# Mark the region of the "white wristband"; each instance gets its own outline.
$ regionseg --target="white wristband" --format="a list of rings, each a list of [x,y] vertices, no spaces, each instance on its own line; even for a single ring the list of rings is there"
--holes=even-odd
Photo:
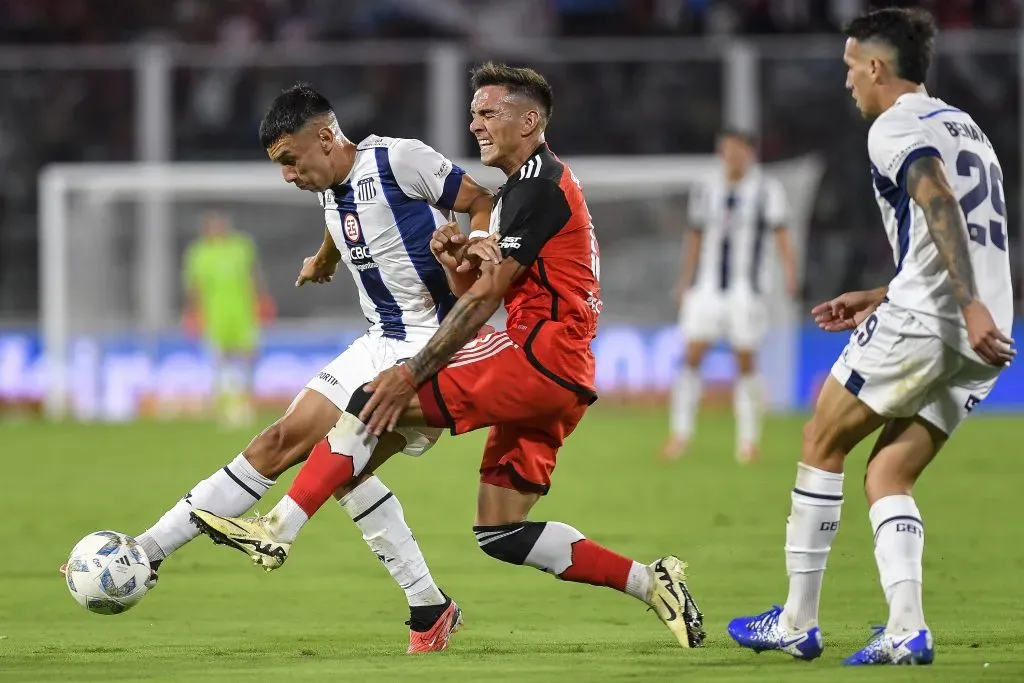
[[[472,230],[469,236],[469,239],[482,238],[486,238],[490,236],[490,232],[483,230]]]

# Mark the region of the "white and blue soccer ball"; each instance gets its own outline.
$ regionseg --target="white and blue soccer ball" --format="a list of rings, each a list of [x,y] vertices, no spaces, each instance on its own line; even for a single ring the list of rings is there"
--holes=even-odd
[[[144,550],[134,538],[115,531],[98,531],[88,535],[75,545],[68,560],[65,579],[72,596],[87,610],[97,614],[110,615],[123,613],[140,602],[148,590],[147,582],[150,576],[150,562]]]

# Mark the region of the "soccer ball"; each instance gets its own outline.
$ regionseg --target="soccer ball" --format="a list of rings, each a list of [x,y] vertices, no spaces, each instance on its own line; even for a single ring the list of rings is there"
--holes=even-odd
[[[69,557],[65,576],[67,585],[73,597],[88,611],[104,615],[120,614],[137,605],[148,591],[147,582],[150,576],[150,562],[144,550],[134,538],[114,531],[98,531],[88,535],[76,544]]]

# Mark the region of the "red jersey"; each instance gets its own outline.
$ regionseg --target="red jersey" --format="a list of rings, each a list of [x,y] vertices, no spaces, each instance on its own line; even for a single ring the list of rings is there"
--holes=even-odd
[[[503,257],[511,257],[529,269],[506,292],[507,331],[510,338],[523,348],[530,362],[541,372],[561,385],[591,399],[595,398],[595,361],[590,345],[596,334],[601,306],[599,278],[599,249],[590,215],[579,180],[543,143],[497,192],[489,232],[500,234],[499,244]]]

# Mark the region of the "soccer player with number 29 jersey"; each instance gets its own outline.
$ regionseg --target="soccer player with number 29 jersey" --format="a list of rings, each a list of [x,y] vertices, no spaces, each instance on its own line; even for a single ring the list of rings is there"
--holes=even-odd
[[[401,426],[448,427],[454,435],[490,426],[480,470],[481,479],[474,531],[481,550],[500,561],[539,568],[564,580],[606,586],[628,594],[654,609],[684,648],[703,645],[703,619],[685,584],[685,563],[670,555],[645,566],[599,545],[566,523],[527,521],[532,506],[549,490],[557,452],[594,400],[594,357],[590,347],[601,311],[598,246],[579,181],[548,148],[543,134],[552,112],[552,91],[542,76],[531,70],[489,63],[473,72],[472,131],[478,140],[482,163],[499,168],[508,176],[496,199],[487,229],[475,229],[468,242],[449,227],[437,231],[432,247],[459,299],[421,351],[380,375],[364,389],[356,390],[330,441],[331,448],[314,450],[283,501],[266,517],[248,521],[195,512],[210,528],[223,530],[267,568],[281,565],[304,522],[342,485],[380,465],[382,454],[374,451],[377,441]],[[506,331],[473,339],[504,299],[508,316]]]
[[[889,618],[865,647],[846,658],[846,665],[929,664],[934,660],[934,643],[922,607],[922,567],[925,527],[911,491],[924,470],[969,412],[991,392],[1000,372],[1015,356],[1011,338],[1012,298],[1001,166],[990,142],[969,114],[925,93],[924,85],[936,30],[932,17],[921,10],[885,9],[859,17],[846,28],[847,85],[863,115],[875,119],[868,134],[868,151],[876,196],[893,251],[896,273],[887,288],[847,293],[812,310],[823,330],[855,330],[821,391],[814,415],[804,431],[803,458],[799,464],[784,545],[790,592],[784,607],[732,620],[728,632],[739,644],[757,651],[778,649],[800,659],[816,659],[823,650],[818,608],[827,556],[840,525],[845,455],[878,428],[882,430],[869,458],[864,482],[881,585],[889,608]]]

